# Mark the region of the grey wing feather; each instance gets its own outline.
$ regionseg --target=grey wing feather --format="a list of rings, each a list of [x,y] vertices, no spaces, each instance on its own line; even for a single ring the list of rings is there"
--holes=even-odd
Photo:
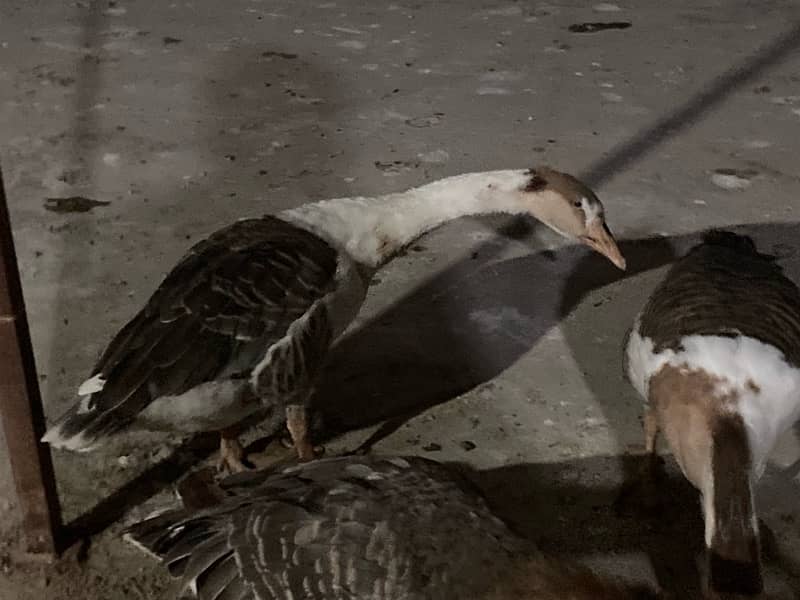
[[[209,576],[214,573],[221,562],[230,555],[231,549],[228,542],[228,536],[224,534],[220,534],[210,537],[195,546],[184,569],[183,576],[184,585],[197,580],[202,576],[207,581]],[[197,581],[198,585],[201,581]]]
[[[181,537],[206,532],[206,537],[195,537],[195,551],[200,557],[182,570],[184,577],[194,577],[202,598],[204,584],[215,595],[225,581],[224,596],[233,585],[251,589],[256,598],[352,598],[421,599],[466,597],[457,588],[470,589],[487,585],[508,567],[510,557],[531,549],[492,514],[479,492],[455,472],[433,462],[417,458],[341,457],[312,462],[278,473],[249,473],[223,481],[222,488],[230,496],[217,506],[192,515],[176,512],[173,525],[163,520],[156,527],[177,533],[159,536],[152,533],[153,526],[146,521],[131,528],[130,536],[160,555],[184,555]],[[235,555],[235,562],[221,552],[217,532],[227,530],[226,551]],[[231,565],[236,564],[237,576],[230,580]],[[171,546],[181,546],[181,552],[171,551]]]
[[[227,553],[214,564],[208,571],[203,573],[199,576],[197,581],[198,597],[202,600],[217,600],[220,596],[232,583],[238,576],[238,568],[236,564],[235,556],[231,553]]]
[[[233,579],[217,596],[217,600],[256,600],[251,587],[242,580],[238,578],[238,571],[236,572],[237,578]]]

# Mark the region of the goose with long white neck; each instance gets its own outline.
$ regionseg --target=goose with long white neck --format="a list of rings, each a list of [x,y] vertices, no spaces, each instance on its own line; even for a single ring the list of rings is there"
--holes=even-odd
[[[341,198],[309,204],[271,216],[240,220],[198,243],[174,267],[141,310],[115,336],[95,366],[89,379],[80,386],[77,401],[42,438],[55,447],[81,451],[92,449],[112,435],[135,427],[184,432],[221,431],[221,463],[235,471],[243,469],[242,450],[233,427],[246,417],[272,409],[285,410],[289,432],[301,461],[314,457],[307,426],[306,405],[329,348],[346,329],[362,305],[372,273],[420,235],[448,221],[466,215],[497,213],[531,215],[567,238],[589,245],[624,270],[625,262],[605,222],[603,206],[592,191],[572,176],[547,168],[476,173],[452,177],[400,193],[371,198]]]

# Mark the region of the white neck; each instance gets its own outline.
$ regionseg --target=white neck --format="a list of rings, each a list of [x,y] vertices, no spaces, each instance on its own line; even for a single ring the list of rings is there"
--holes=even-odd
[[[451,177],[403,192],[370,198],[359,197],[333,199],[306,205],[282,212],[280,216],[314,232],[350,254],[356,261],[376,268],[386,263],[399,251],[427,231],[458,217],[491,213],[536,214],[536,203],[531,201],[531,194],[526,194],[527,200],[523,204],[520,191],[530,177],[524,170],[508,170],[467,174]]]

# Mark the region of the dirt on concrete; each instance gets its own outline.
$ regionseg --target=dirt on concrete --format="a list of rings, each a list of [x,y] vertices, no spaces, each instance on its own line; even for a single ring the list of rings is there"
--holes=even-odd
[[[598,192],[629,265],[624,274],[530,222],[498,217],[460,220],[430,234],[380,274],[351,333],[337,348],[318,395],[330,453],[354,448],[376,433],[375,450],[471,463],[497,509],[548,551],[590,563],[600,570],[658,584],[683,599],[698,597],[696,558],[703,541],[696,496],[668,459],[667,496],[675,500],[658,519],[618,513],[613,503],[642,449],[641,401],[620,374],[622,337],[668,263],[706,228],[740,224],[800,282],[798,131],[800,124],[800,5],[790,0],[704,2],[645,0],[625,3],[523,2],[492,0],[358,2],[354,0],[194,2],[5,0],[0,6],[0,150],[44,402],[50,420],[63,413],[109,338],[137,311],[169,268],[196,241],[239,217],[262,214],[329,197],[381,194],[463,172],[549,164],[587,179]],[[172,487],[181,474],[210,458],[215,440],[187,443],[153,434],[123,439],[91,454],[55,453],[64,518],[94,535],[84,560],[37,567],[18,561],[17,505],[6,460],[0,460],[0,600],[55,600],[171,597],[162,570],[118,539],[123,525],[172,500]],[[783,438],[759,487],[758,508],[772,539],[765,551],[768,587],[778,600],[797,598],[800,587],[800,444],[796,431]],[[276,427],[268,423],[249,440]]]

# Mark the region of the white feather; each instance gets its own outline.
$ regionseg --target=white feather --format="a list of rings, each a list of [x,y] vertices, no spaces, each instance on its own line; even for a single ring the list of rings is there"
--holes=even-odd
[[[78,396],[87,396],[101,391],[104,387],[105,381],[99,372],[98,374],[83,382],[78,389]]]
[[[90,392],[89,394],[82,396],[78,402],[76,410],[77,414],[85,414],[91,411],[92,409],[91,405],[92,395]]]
[[[47,443],[54,448],[62,449],[79,452],[86,452],[90,451],[94,448],[95,444],[92,440],[90,440],[81,432],[75,435],[68,437],[64,437],[62,431],[63,425],[59,424],[50,428],[41,439],[41,442]]]
[[[638,319],[627,345],[628,373],[631,383],[646,400],[650,378],[667,365],[702,370],[724,381],[722,393],[735,392],[738,398],[737,409],[746,424],[756,476],[760,476],[765,468],[766,460],[778,437],[800,418],[800,370],[787,362],[782,352],[770,345],[746,336],[733,337],[693,335],[680,339],[682,350],[678,352],[668,349],[655,353],[653,340],[640,336]]]
[[[160,561],[161,557],[157,554],[141,543],[137,540],[129,533],[125,533],[123,536],[123,540],[129,543],[135,547],[139,550],[153,558]]]
[[[525,170],[506,170],[466,174],[447,178],[404,192],[373,198],[358,197],[333,199],[306,205],[279,213],[280,217],[315,233],[336,247],[344,250],[354,259],[363,265],[378,266],[393,253],[420,235],[448,221],[461,216],[494,212],[521,213],[536,210],[532,205],[524,200],[520,190],[531,177]]]

